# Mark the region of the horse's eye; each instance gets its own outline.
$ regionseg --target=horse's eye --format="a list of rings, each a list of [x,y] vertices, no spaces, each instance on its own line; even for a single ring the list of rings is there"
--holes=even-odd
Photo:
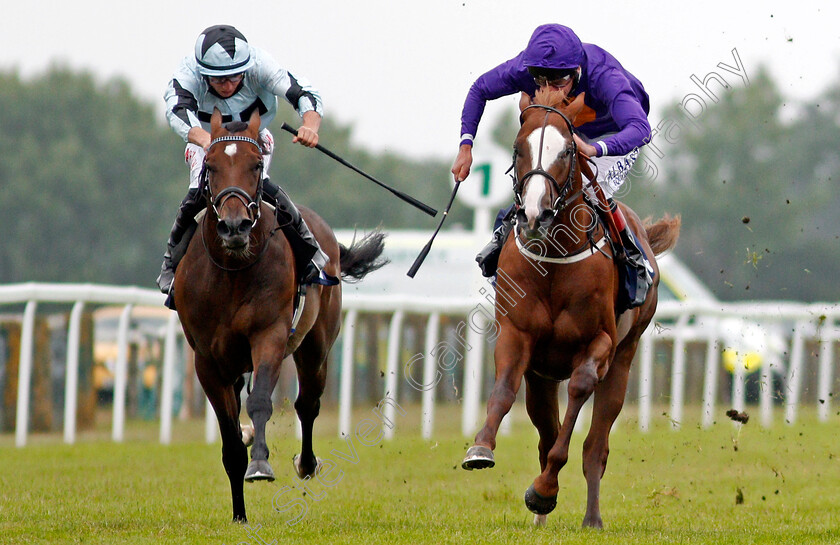
[[[255,165],[252,170],[256,172],[263,170],[264,166],[264,163],[261,161]]]

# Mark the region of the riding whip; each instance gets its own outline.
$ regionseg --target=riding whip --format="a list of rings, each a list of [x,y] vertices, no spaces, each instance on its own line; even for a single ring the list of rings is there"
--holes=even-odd
[[[456,181],[449,202],[444,211],[441,219],[429,242],[427,243],[415,260],[407,274],[410,278],[413,278],[427,256],[430,250],[434,240],[441,228],[444,222],[447,217],[456,195],[461,181]]]
[[[435,217],[438,211],[435,209],[408,195],[383,183],[356,167],[334,153],[316,143],[315,148],[340,163],[391,192],[393,194],[404,201],[414,206],[429,215]],[[285,123],[283,123],[281,128],[297,137],[297,130]]]

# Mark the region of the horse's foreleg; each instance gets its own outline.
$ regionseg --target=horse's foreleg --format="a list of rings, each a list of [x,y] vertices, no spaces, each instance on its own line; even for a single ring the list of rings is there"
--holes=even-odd
[[[546,459],[546,466],[526,492],[525,497],[526,506],[535,514],[548,514],[556,507],[556,496],[559,489],[557,475],[567,461],[571,434],[580,411],[586,401],[592,394],[598,382],[607,368],[607,362],[612,350],[612,341],[609,335],[603,332],[590,343],[582,357],[580,364],[576,365],[569,380],[568,389],[569,400],[560,432]]]
[[[541,471],[545,470],[548,453],[556,441],[560,428],[558,398],[559,382],[542,378],[532,373],[525,373],[526,385],[526,408],[529,416],[539,435],[539,443],[538,448]],[[547,514],[536,514],[533,521],[534,526],[545,526]]]
[[[268,461],[269,453],[265,436],[266,425],[273,412],[271,396],[278,380],[283,355],[285,346],[279,347],[274,343],[267,347],[260,347],[258,343],[254,343],[255,347],[252,351],[254,366],[252,390],[246,401],[246,408],[254,427],[254,441],[251,447],[251,460],[245,475],[245,481],[252,482],[258,480],[274,481],[274,473]]]
[[[239,402],[233,388],[229,386],[223,386],[200,371],[206,366],[200,364],[197,356],[196,367],[200,381],[218,419],[222,442],[222,461],[230,483],[233,512],[233,521],[238,522],[247,522],[245,508],[243,488],[243,479],[246,471],[247,461],[247,450],[241,439],[239,420]]]
[[[462,463],[462,468],[470,470],[487,468],[495,465],[493,451],[496,445],[496,435],[504,417],[510,410],[516,398],[527,363],[530,359],[531,345],[526,335],[516,330],[507,323],[502,330],[495,349],[496,373],[495,383],[487,404],[487,414],[484,425],[476,436],[474,445],[468,449],[466,456]]]
[[[584,527],[603,528],[599,501],[600,493],[600,483],[606,468],[609,451],[609,434],[612,426],[622,408],[625,396],[631,361],[635,352],[637,342],[620,348],[605,378],[596,388],[591,427],[583,446],[583,471],[587,484],[587,508],[583,523]]]

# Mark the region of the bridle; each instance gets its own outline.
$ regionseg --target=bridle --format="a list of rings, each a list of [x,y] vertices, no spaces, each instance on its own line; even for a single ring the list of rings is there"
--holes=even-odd
[[[535,104],[528,106],[522,110],[522,114],[529,109],[538,108],[546,110],[546,114],[543,123],[540,137],[539,154],[536,168],[527,172],[519,179],[516,169],[516,150],[514,152],[511,177],[513,182],[515,201],[518,207],[523,206],[522,195],[520,187],[524,188],[525,183],[531,176],[541,175],[549,180],[557,196],[552,204],[553,217],[555,217],[583,192],[582,190],[567,198],[567,194],[573,185],[577,158],[577,146],[574,140],[574,126],[567,116],[557,109],[546,105]],[[569,128],[569,132],[572,137],[571,160],[568,175],[562,186],[551,174],[544,169],[542,165],[543,145],[548,118],[551,113],[556,113],[563,119]]]
[[[255,226],[261,215],[260,206],[262,201],[263,171],[264,166],[261,160],[256,194],[253,198],[242,188],[235,186],[227,187],[214,196],[210,188],[205,155],[205,163],[200,174],[201,185],[205,188],[209,202],[218,219],[220,215],[220,210],[228,199],[236,198],[246,207],[251,221]],[[229,135],[213,139],[207,149],[208,154],[213,145],[223,142],[245,142],[250,143],[257,147],[258,151],[262,152],[262,148],[257,140],[244,136]]]
[[[227,187],[214,196],[210,188],[205,154],[205,161],[200,174],[200,185],[207,194],[207,198],[218,220],[219,210],[229,198],[237,198],[248,210],[249,218],[255,226],[261,215],[261,209],[264,164],[260,160],[256,196],[252,198],[244,189],[236,186]],[[266,241],[259,255],[252,261],[240,267],[230,268],[218,263],[213,257],[207,246],[203,232],[206,221],[201,221],[202,233],[201,237],[204,247],[205,253],[213,264],[220,269],[229,272],[238,272],[249,268],[259,261],[268,249],[269,245]],[[262,148],[258,141],[252,138],[244,136],[229,135],[213,139],[207,149],[207,153],[216,143],[227,142],[245,142],[253,144],[262,153]],[[269,238],[273,235],[276,229],[269,233]]]

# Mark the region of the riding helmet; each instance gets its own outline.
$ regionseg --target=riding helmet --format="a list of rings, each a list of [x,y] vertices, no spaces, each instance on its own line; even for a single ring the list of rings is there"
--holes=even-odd
[[[234,27],[229,25],[215,25],[204,30],[198,38],[195,45],[195,57],[201,74],[208,76],[227,76],[244,72],[254,64],[249,44],[243,34]]]

